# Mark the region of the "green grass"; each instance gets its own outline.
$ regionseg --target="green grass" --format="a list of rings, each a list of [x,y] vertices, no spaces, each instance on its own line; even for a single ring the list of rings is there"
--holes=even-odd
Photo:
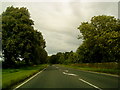
[[[120,75],[120,70],[118,66],[118,63],[112,62],[110,63],[87,63],[75,64],[63,65],[63,66],[77,69],[89,71],[99,72],[111,74],[118,75]]]
[[[19,83],[30,77],[36,73],[43,69],[48,65],[46,64],[42,65],[40,65],[29,67],[17,69],[3,69],[2,72],[2,88],[10,88]]]

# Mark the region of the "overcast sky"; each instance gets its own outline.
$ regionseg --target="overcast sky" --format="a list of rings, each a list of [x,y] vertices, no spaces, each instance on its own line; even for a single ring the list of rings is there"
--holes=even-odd
[[[51,0],[53,2],[48,2],[48,0],[46,2],[46,0],[39,2],[35,0],[33,1],[35,2],[24,2],[2,2],[2,10],[1,8],[0,13],[3,11],[5,11],[6,7],[13,5],[15,7],[27,7],[31,15],[31,17],[34,22],[35,23],[34,28],[42,32],[44,38],[46,42],[46,49],[49,55],[54,54],[58,52],[64,52],[73,50],[74,52],[79,47],[82,42],[82,40],[78,40],[77,38],[80,33],[78,29],[77,28],[81,23],[82,22],[86,21],[90,21],[91,17],[99,15],[108,15],[115,16],[117,19],[118,15],[118,3],[116,2],[109,2],[109,0],[106,1],[108,2],[88,2],[85,0],[86,2],[81,2],[77,0],[77,2],[69,0],[67,0],[59,2]],[[1,2],[0,4],[1,6]]]

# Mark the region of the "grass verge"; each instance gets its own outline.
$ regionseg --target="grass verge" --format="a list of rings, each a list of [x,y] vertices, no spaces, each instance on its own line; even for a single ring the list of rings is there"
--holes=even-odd
[[[18,69],[3,69],[2,72],[2,87],[3,89],[7,88],[11,88],[15,85],[19,83],[32,76],[38,72],[48,66],[46,65],[48,64],[43,64],[45,65],[40,65],[29,67],[22,68]]]
[[[118,64],[114,63],[83,63],[79,64],[73,64],[63,65],[63,66],[72,68],[77,69],[88,71],[98,72],[103,73],[111,74],[116,75],[120,75],[120,70],[118,66]]]

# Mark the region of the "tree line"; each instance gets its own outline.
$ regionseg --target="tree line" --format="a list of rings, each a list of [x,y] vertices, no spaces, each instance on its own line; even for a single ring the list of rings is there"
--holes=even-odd
[[[30,16],[30,14],[27,8],[22,7],[20,8],[16,7],[15,9],[12,5],[11,7],[7,7],[6,11],[2,13],[2,52],[4,57],[4,61],[2,62],[3,66],[3,68],[17,68],[23,66],[37,65],[38,64],[46,63],[47,53],[45,49],[46,45],[44,44],[46,44],[41,32],[33,28],[34,23]]]
[[[82,45],[80,45],[76,51],[77,52],[73,52],[57,53],[56,55],[52,55],[49,59],[51,63],[56,63],[54,62],[66,64],[71,63],[90,63],[113,62],[120,62],[120,29],[120,19],[116,19],[114,16],[98,15],[100,16],[95,16],[91,18],[90,22],[83,22],[79,25],[78,30],[83,34],[78,36],[80,37],[77,39],[83,39],[83,41]]]
[[[0,15],[0,20],[2,24],[2,52],[4,57],[4,61],[2,62],[3,66],[3,68],[14,68],[24,66],[34,65],[41,64],[49,62],[49,63],[58,64],[80,63],[87,63],[106,62],[119,62],[120,60],[119,55],[120,57],[120,19],[117,19],[113,16],[109,16],[103,15],[95,16],[91,18],[90,22],[83,22],[78,26],[78,30],[83,34],[81,36],[80,34],[78,39],[83,39],[83,41],[82,45],[80,45],[76,51],[76,52],[71,51],[69,52],[58,52],[57,54],[50,56],[48,56],[46,50],[45,51],[46,44],[41,32],[33,28],[34,23],[30,16],[30,14],[27,8],[21,7],[23,8],[14,8],[12,5],[11,7],[7,7],[6,11],[1,14],[3,15]]]
[[[68,52],[61,53],[63,52],[58,52],[57,54],[50,56],[48,61],[50,61],[47,63],[54,64],[65,64],[74,63],[78,63],[79,61],[78,62],[79,59],[77,53],[76,53],[72,51]]]

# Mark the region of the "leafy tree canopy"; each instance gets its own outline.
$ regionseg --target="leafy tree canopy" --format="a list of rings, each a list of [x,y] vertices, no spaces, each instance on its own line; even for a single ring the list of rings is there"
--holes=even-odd
[[[86,62],[87,59],[87,62],[102,62],[115,61],[119,61],[120,51],[120,20],[115,18],[116,17],[111,16],[101,15],[100,16],[96,16],[92,17],[90,24],[89,22],[82,22],[80,26],[78,28],[82,34],[84,41],[83,40],[83,45],[79,47],[77,51],[79,54],[82,60]]]
[[[3,36],[2,40],[3,52],[5,60],[4,59],[3,65],[6,67],[16,67],[14,66],[21,64],[19,63],[23,63],[27,65],[43,63],[47,55],[47,53],[44,48],[45,48],[45,40],[43,38],[42,33],[37,31],[38,30],[34,30],[33,26],[34,24],[33,20],[30,19],[30,13],[29,13],[27,8],[21,7],[23,8],[15,8],[12,6],[10,7],[8,7],[5,12],[2,13],[2,36]]]

